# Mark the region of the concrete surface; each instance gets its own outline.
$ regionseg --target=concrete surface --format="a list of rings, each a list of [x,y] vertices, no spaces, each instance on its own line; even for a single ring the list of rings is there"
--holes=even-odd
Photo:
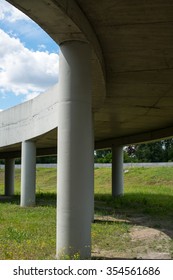
[[[103,1],[72,1],[60,1],[42,0],[32,1],[12,0],[8,1],[20,9],[34,20],[59,44],[65,41],[74,39],[79,40],[87,40],[91,44],[92,52],[93,95],[94,127],[96,148],[109,147],[113,144],[124,144],[139,142],[173,136],[173,84],[172,80],[173,66],[172,52],[173,40],[172,26],[173,2],[169,0],[163,1],[159,0],[147,1],[130,1],[124,0],[119,2],[113,0]],[[58,85],[49,99],[49,95],[40,96],[34,100],[0,113],[0,133],[5,136],[0,138],[0,157],[4,159],[4,151],[20,151],[23,138],[30,139],[36,136],[37,148],[56,147],[56,120]]]

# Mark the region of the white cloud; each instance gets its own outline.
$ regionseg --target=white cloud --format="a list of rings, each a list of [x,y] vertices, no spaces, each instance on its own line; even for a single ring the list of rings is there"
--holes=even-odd
[[[13,104],[12,99],[20,102],[31,99],[47,89],[58,81],[58,74],[59,62],[58,49],[56,43],[50,40],[46,34],[28,17],[4,0],[0,0],[0,96],[4,103],[10,98],[10,106]]]
[[[5,19],[6,21],[13,22],[20,20],[29,20],[29,18],[24,14],[13,6],[11,5],[7,2],[3,0],[0,0],[0,20],[1,20]]]
[[[38,96],[40,94],[36,92],[33,92],[29,94],[28,93],[25,99],[25,101],[32,99]]]
[[[18,38],[13,37],[0,29],[0,91],[5,93],[10,91],[17,95],[23,94],[26,95],[25,99],[30,99],[30,97],[35,96],[57,82],[58,80],[59,57],[58,54],[45,52],[46,51],[32,51],[28,49],[22,44]]]

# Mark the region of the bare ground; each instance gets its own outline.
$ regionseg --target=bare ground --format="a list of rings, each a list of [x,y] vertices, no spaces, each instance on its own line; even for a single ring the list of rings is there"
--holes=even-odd
[[[135,215],[133,213],[132,217],[124,219],[121,217],[116,218],[112,216],[96,216],[95,218],[98,220],[116,222],[123,222],[131,224],[130,230],[127,234],[129,238],[128,239],[126,249],[122,253],[116,250],[116,245],[115,243],[111,250],[105,250],[107,249],[101,250],[94,246],[92,254],[93,258],[104,259],[173,259],[173,225],[171,220],[162,221],[159,219],[155,219],[149,220],[148,217]]]

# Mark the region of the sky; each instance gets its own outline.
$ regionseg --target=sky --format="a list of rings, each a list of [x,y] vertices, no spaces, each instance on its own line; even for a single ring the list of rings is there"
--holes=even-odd
[[[45,91],[53,85],[58,82],[59,58],[59,47],[39,26],[28,17],[4,0],[0,0],[0,111],[1,111],[33,98]]]

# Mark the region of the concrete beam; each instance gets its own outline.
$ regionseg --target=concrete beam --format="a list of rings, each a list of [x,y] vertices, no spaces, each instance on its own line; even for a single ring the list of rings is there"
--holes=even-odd
[[[113,144],[114,145],[117,146],[122,145],[124,146],[134,144],[147,143],[157,141],[168,138],[172,138],[173,134],[173,127],[168,127],[166,128],[165,128],[149,132],[138,134],[121,137],[116,138],[112,138],[95,142],[95,149],[102,149],[111,148]]]
[[[60,91],[58,93],[59,98],[58,133],[58,170],[57,225],[57,258],[61,258],[65,255],[73,256],[78,253],[81,259],[85,259],[90,258],[91,252],[91,224],[93,209],[93,178],[94,174],[93,155],[94,157],[93,144],[92,117],[91,100],[91,80],[90,57],[90,48],[87,43],[76,41],[69,41],[61,45],[60,63],[59,84]]]

